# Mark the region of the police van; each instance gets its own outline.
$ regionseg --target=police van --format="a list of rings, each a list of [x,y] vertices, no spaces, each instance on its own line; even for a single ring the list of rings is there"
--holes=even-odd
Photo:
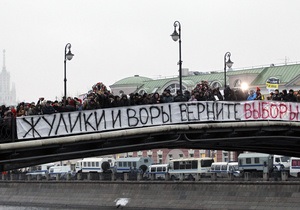
[[[216,173],[218,177],[225,177],[229,174],[232,173],[235,177],[239,177],[240,176],[240,172],[238,168],[238,162],[214,162],[213,164],[212,162],[211,168],[209,172],[212,173]]]

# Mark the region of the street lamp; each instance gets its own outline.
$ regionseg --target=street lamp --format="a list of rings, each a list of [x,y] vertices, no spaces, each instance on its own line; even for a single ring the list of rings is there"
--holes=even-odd
[[[224,56],[224,84],[225,82],[224,86],[224,90],[225,89],[227,85],[226,78],[226,67],[231,68],[233,64],[234,63],[230,60],[231,54],[230,52],[226,52]]]
[[[174,31],[171,35],[172,39],[176,42],[178,39],[179,41],[179,64],[178,62],[179,66],[179,79],[180,93],[182,93],[182,68],[181,51],[181,25],[179,21],[175,21],[174,24]],[[177,28],[178,25],[178,33],[176,29]]]
[[[67,80],[66,75],[66,62],[67,60],[71,60],[73,58],[74,54],[71,53],[71,44],[69,43],[65,46],[64,61],[64,106],[66,106],[66,102],[67,88],[66,84]],[[67,51],[67,47],[68,49],[68,54]]]

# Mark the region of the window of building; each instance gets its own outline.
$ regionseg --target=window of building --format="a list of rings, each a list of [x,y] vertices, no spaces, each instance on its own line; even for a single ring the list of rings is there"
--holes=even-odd
[[[238,88],[241,87],[242,81],[239,79],[238,79],[234,81],[234,87]]]
[[[212,81],[211,86],[214,90],[215,88],[222,87],[222,85],[218,82],[213,82]]]
[[[176,83],[174,83],[170,85],[166,88],[164,89],[166,90],[170,90],[170,92],[172,95],[176,95],[177,90],[180,90],[180,85]],[[183,84],[182,86],[182,90],[183,92],[187,89],[186,88]]]
[[[148,93],[144,90],[139,90],[138,93],[140,95],[145,95],[143,94]]]

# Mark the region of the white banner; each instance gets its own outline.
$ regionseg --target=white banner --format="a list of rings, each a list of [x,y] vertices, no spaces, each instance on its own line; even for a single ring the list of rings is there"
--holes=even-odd
[[[201,101],[197,102],[184,102],[149,105],[90,110],[71,112],[59,113],[48,115],[41,115],[17,117],[17,131],[18,139],[28,139],[46,137],[53,137],[65,135],[98,132],[120,129],[144,127],[149,126],[184,123],[196,123],[212,121],[236,121],[259,120],[273,120],[298,121],[300,120],[298,103],[289,103],[269,101],[246,101],[242,102],[210,101]]]

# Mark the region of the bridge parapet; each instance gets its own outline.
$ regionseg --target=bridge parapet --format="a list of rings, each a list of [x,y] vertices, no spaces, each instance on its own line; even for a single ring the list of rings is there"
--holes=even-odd
[[[6,138],[1,138],[0,151],[0,170],[8,170],[16,168],[61,160],[120,153],[157,148],[177,148],[206,149],[236,151],[253,151],[266,153],[281,154],[291,156],[300,156],[300,129],[298,103],[290,103],[266,101],[225,102],[209,102],[188,102],[140,106],[93,110],[78,112],[60,113],[49,115],[28,116],[17,118],[17,125],[12,118],[10,131],[17,130],[18,139],[15,132],[3,133]]]

